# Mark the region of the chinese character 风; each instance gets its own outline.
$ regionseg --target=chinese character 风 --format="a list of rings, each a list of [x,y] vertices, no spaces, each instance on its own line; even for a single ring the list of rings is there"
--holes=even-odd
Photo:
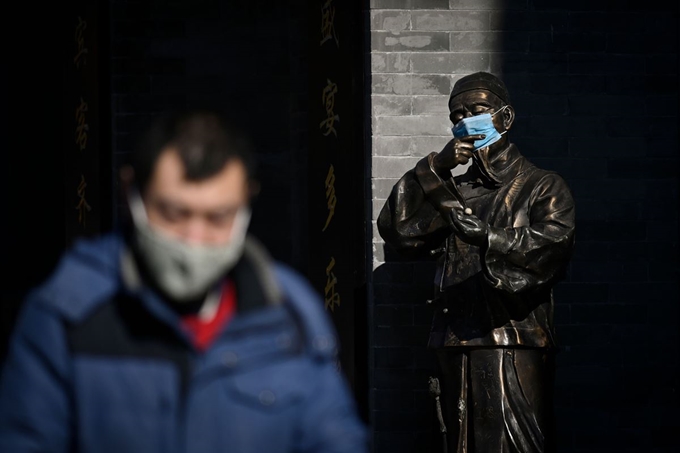
[[[320,44],[321,46],[332,37],[335,41],[337,46],[339,47],[339,41],[336,33],[334,24],[335,14],[335,7],[331,5],[332,0],[327,0],[322,7],[321,22],[321,32],[322,38]]]

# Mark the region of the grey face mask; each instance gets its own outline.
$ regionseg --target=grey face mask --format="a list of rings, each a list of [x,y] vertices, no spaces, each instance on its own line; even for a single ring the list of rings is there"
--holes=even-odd
[[[243,254],[245,239],[250,217],[250,211],[247,207],[240,209],[235,218],[230,240],[225,245],[192,245],[171,237],[149,225],[144,205],[138,193],[132,191],[128,197],[134,225],[134,238],[136,247],[146,265],[146,269],[156,285],[177,303],[192,301],[206,294],[217,281],[233,268]]]

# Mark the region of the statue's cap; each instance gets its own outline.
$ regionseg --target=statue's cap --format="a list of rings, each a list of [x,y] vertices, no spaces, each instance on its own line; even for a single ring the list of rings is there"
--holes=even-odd
[[[497,77],[492,74],[485,72],[475,72],[477,73],[470,74],[460,79],[455,83],[451,93],[449,101],[455,96],[467,91],[483,89],[491,92],[500,98],[505,104],[509,104],[510,100],[509,95],[504,83]]]

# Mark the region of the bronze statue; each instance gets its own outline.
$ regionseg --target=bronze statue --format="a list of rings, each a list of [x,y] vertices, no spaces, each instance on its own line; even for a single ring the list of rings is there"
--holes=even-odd
[[[565,181],[557,173],[537,168],[523,156],[507,136],[516,116],[504,83],[492,74],[480,72],[463,77],[454,86],[448,103],[454,138],[438,153],[434,152],[422,159],[397,182],[379,216],[378,225],[381,236],[400,253],[413,257],[438,256],[434,304],[435,312],[428,346],[435,350],[439,362],[445,438],[449,452],[549,452],[552,439],[550,433],[552,406],[551,397],[554,341],[552,288],[563,276],[574,245],[575,215],[573,198]],[[463,175],[452,177],[451,169],[471,160],[472,164]]]

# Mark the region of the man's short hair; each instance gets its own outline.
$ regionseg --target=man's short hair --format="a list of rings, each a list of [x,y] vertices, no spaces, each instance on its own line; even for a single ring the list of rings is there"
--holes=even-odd
[[[467,91],[477,90],[481,89],[489,91],[496,95],[504,104],[510,104],[510,98],[506,87],[502,80],[492,74],[485,72],[475,72],[477,73],[470,74],[458,80],[454,85],[449,100],[449,104],[453,98],[453,97]]]
[[[129,160],[135,174],[135,181],[141,191],[144,191],[152,175],[159,157],[166,149],[171,148],[177,152],[184,166],[186,179],[193,181],[201,181],[217,174],[232,160],[239,160],[244,164],[249,178],[254,177],[255,163],[252,143],[243,131],[230,122],[218,112],[210,110],[189,110],[163,114],[154,120],[142,134]]]

